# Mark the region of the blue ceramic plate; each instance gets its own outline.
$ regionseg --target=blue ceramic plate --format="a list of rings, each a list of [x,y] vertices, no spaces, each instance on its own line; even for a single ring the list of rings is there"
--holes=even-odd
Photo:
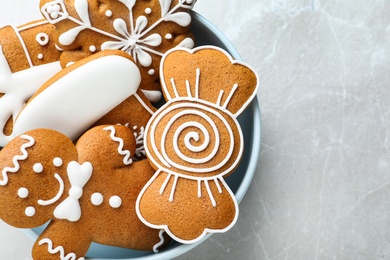
[[[255,98],[251,105],[242,113],[238,119],[243,131],[245,147],[243,157],[240,165],[234,173],[226,179],[228,184],[236,196],[239,203],[242,200],[251,182],[256,169],[260,151],[260,147],[261,125],[259,103]],[[197,243],[189,245],[184,245],[173,241],[169,246],[157,254],[151,252],[147,252],[100,245],[93,243],[87,254],[88,259],[116,260],[121,259],[154,260],[171,259],[187,252],[200,244],[210,236],[206,236],[205,238]],[[241,59],[238,53],[225,36],[207,20],[197,13],[193,12],[193,21],[192,30],[195,35],[198,46],[205,45],[212,45],[221,47],[231,54],[237,60]],[[42,231],[44,227],[28,230],[26,232],[35,239]]]

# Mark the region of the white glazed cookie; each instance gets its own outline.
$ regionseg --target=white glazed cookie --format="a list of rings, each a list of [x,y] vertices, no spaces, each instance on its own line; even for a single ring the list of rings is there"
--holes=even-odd
[[[14,125],[14,134],[18,135],[30,130],[41,128],[46,128],[58,131],[64,134],[73,140],[77,139],[81,134],[97,121],[128,98],[137,92],[141,79],[140,73],[131,56],[124,52],[120,51],[103,51],[79,61],[58,73],[43,85],[28,102],[24,108],[19,114]]]

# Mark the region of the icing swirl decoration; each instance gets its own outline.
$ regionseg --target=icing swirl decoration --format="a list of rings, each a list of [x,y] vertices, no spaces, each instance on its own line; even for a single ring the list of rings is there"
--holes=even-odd
[[[152,151],[149,158],[157,165],[169,173],[192,179],[200,175],[205,178],[216,176],[222,176],[231,171],[239,161],[234,159],[242,150],[242,146],[240,136],[236,136],[233,130],[240,131],[238,123],[227,114],[217,108],[205,103],[184,101],[171,103],[154,116],[153,121],[147,130],[149,137],[146,148],[149,152]]]

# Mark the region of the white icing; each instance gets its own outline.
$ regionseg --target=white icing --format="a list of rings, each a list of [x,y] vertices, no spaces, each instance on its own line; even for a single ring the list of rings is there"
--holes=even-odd
[[[109,205],[113,208],[119,208],[122,204],[122,199],[118,196],[112,196],[109,200]]]
[[[61,167],[63,164],[63,160],[61,158],[57,157],[53,159],[53,165],[57,167]]]
[[[37,163],[33,165],[33,171],[36,173],[42,173],[44,169],[43,165],[41,163]]]
[[[177,184],[179,177],[180,176],[175,175],[174,177],[174,181],[171,191],[169,198],[169,201],[173,202],[174,198],[174,195],[176,190]]]
[[[24,199],[28,197],[29,193],[29,190],[26,188],[23,187],[18,190],[18,194],[19,198],[20,198]]]
[[[92,45],[92,46],[89,47],[90,52],[94,53],[95,51],[96,53],[97,49],[96,47]]]
[[[42,60],[44,56],[42,55],[44,54],[38,54],[37,58],[41,60],[41,58]]]
[[[103,203],[103,199],[104,199],[102,194],[100,193],[95,193],[91,195],[91,203],[96,206],[98,206],[102,204]]]
[[[63,247],[62,246],[58,246],[55,248],[53,248],[53,243],[51,239],[47,238],[42,238],[38,243],[39,246],[46,244],[48,245],[48,251],[49,253],[54,255],[55,254],[60,253],[60,260],[85,260],[85,258],[83,257],[77,258],[76,254],[74,253],[70,253],[66,255],[65,256],[65,251]]]
[[[142,222],[149,227],[156,229],[164,229],[169,236],[180,243],[187,244],[193,244],[198,242],[204,238],[207,234],[212,233],[222,233],[226,232],[232,228],[236,223],[238,219],[239,209],[237,201],[234,194],[229,187],[223,178],[219,177],[215,177],[208,179],[211,181],[217,179],[219,180],[221,185],[224,189],[224,191],[228,192],[231,198],[234,205],[234,217],[231,223],[227,227],[222,229],[218,229],[204,228],[203,233],[197,237],[191,240],[187,240],[179,237],[174,234],[171,230],[169,225],[164,224],[158,225],[150,222],[144,218],[142,214],[141,201],[145,193],[156,180],[162,172],[161,170],[157,170],[154,175],[143,188],[139,194],[137,198],[135,207],[137,215]],[[206,223],[207,219],[202,219],[202,222]],[[193,195],[196,196],[196,194]]]
[[[208,181],[204,181],[205,186],[210,199],[213,207],[216,207],[217,205],[217,204],[214,197],[209,185],[209,182]]]
[[[137,93],[134,94],[134,95],[139,102],[147,112],[149,112],[152,116],[154,113],[149,107]]]
[[[17,116],[24,106],[26,101],[36,92],[40,86],[61,69],[60,63],[58,62],[51,63],[33,67],[25,70],[13,73],[12,72],[4,55],[0,45],[0,93],[5,93],[0,99],[0,146],[4,146],[17,135],[12,133],[10,136],[5,135],[2,130],[5,126],[11,116],[15,120]]]
[[[124,146],[124,141],[123,139],[116,136],[115,137],[116,131],[116,130],[114,126],[110,126],[106,127],[102,130],[109,131],[110,131],[110,138],[115,142],[119,143],[118,148],[118,153],[123,156],[124,156],[123,163],[126,165],[130,165],[133,161],[131,157],[131,152],[127,150],[123,150]]]
[[[111,10],[107,10],[105,13],[105,14],[107,17],[111,17],[113,14]]]
[[[246,67],[252,71],[256,77],[258,83],[258,75],[254,69],[247,64],[238,60],[234,60],[232,56],[224,50],[220,48],[215,46],[207,45],[199,47],[193,49],[185,47],[179,44],[179,46],[166,52],[163,57],[160,64],[160,71],[164,71],[164,65],[166,57],[177,51],[183,51],[193,54],[199,51],[204,50],[214,50],[220,52],[226,56],[230,61],[232,65],[237,64]],[[221,110],[227,113],[231,113],[227,109],[227,107],[232,98],[239,87],[237,84],[234,84],[228,96],[221,108],[223,92],[221,90],[218,99],[216,103],[209,103]],[[232,117],[237,118],[252,101],[256,97],[259,86],[258,84],[254,89],[252,94],[248,97],[246,101],[242,106]],[[162,88],[168,99],[174,99],[169,93],[170,86],[169,88],[165,83],[166,82],[164,73],[161,73]],[[199,68],[198,68],[196,72],[196,84],[199,88],[200,75],[201,72]],[[201,99],[203,98],[199,96],[199,91],[196,91],[197,97]],[[175,93],[177,91],[175,86],[173,86]],[[180,96],[184,98],[188,98],[190,96]]]
[[[37,21],[24,26],[18,27],[18,31],[20,32],[33,28],[43,25],[48,24],[49,22],[45,20],[40,20],[42,21]]]
[[[162,37],[158,34],[150,34],[151,31],[159,25],[165,22],[173,22],[184,27],[188,26],[191,22],[191,15],[180,10],[184,9],[192,9],[196,1],[185,0],[181,0],[176,4],[171,6],[171,0],[161,0],[160,3],[162,11],[162,17],[157,21],[148,27],[148,21],[145,16],[141,16],[134,20],[133,9],[135,4],[135,0],[118,0],[122,3],[129,9],[130,28],[129,29],[123,19],[116,19],[114,22],[114,28],[121,36],[116,35],[102,30],[93,26],[91,23],[88,11],[88,1],[84,0],[75,0],[74,5],[75,9],[80,19],[70,16],[65,7],[62,0],[58,0],[44,5],[41,10],[47,20],[52,23],[56,23],[64,19],[69,19],[78,25],[59,36],[59,40],[62,45],[69,45],[73,43],[81,31],[88,29],[113,39],[102,44],[101,49],[114,49],[126,51],[137,61],[144,67],[149,67],[152,62],[151,54],[162,56],[163,54],[150,47],[160,46],[162,42]],[[108,17],[112,17],[112,10],[107,10],[104,14]],[[146,8],[144,13],[149,14],[153,11],[150,8]]]
[[[160,99],[161,101],[162,95],[161,91],[155,90],[146,90],[142,89],[142,91],[146,98],[151,102],[158,102]]]
[[[134,133],[134,135],[136,139],[136,156],[139,157],[144,156],[146,155],[145,151],[144,142],[144,138],[145,128],[143,127],[142,126],[139,132],[140,133]],[[134,131],[138,128],[136,127],[135,126]]]
[[[62,52],[64,50],[58,46],[59,45],[55,44],[55,47],[57,50]]]
[[[42,46],[44,46],[48,44],[49,43],[49,39],[50,39],[48,35],[45,33],[38,33],[36,37],[36,41]]]
[[[25,212],[26,216],[31,217],[33,217],[36,213],[36,209],[34,207],[30,206],[31,207],[27,207],[25,210]]]
[[[154,244],[153,251],[155,253],[159,253],[159,252],[158,248],[164,244],[165,242],[164,234],[165,232],[164,230],[160,230],[159,235],[160,240],[155,246]]]
[[[81,209],[79,201],[83,193],[83,189],[86,184],[89,180],[92,175],[93,170],[92,163],[86,162],[81,165],[77,162],[73,161],[68,164],[67,171],[68,176],[71,186],[69,193],[69,197],[67,198],[56,207],[54,211],[54,216],[59,219],[66,219],[72,222],[78,221],[81,216]]]
[[[35,143],[35,139],[30,136],[26,135],[22,135],[20,138],[28,141],[21,146],[20,150],[22,154],[14,156],[12,160],[13,164],[13,166],[11,167],[7,167],[3,168],[2,173],[2,180],[0,180],[0,186],[4,186],[8,184],[8,173],[15,173],[19,171],[20,167],[19,161],[23,161],[27,159],[28,157],[28,153],[26,149],[32,147]]]
[[[59,189],[57,193],[52,199],[46,200],[38,200],[38,204],[42,206],[47,206],[53,204],[59,200],[63,194],[65,187],[64,182],[60,176],[59,174],[55,173],[54,177],[56,178],[59,184]]]
[[[70,61],[72,62],[68,62],[66,65],[66,67],[68,67],[76,63],[74,62]]]
[[[230,160],[234,150],[234,134],[229,124],[223,116],[215,109],[196,103],[187,102],[183,103],[173,104],[159,112],[153,121],[152,125],[148,125],[150,129],[150,136],[151,146],[159,160],[163,165],[163,166],[156,162],[161,167],[169,169],[172,166],[180,170],[197,173],[206,173],[215,171],[221,168]],[[198,153],[208,147],[210,138],[207,128],[194,121],[185,122],[175,130],[171,128],[178,119],[187,115],[193,115],[206,121],[211,129],[213,138],[215,139],[214,146],[211,152],[204,157],[200,158],[196,155],[197,158],[190,158],[184,155],[180,150],[178,146],[178,137],[183,130],[188,127],[193,127],[201,129],[206,141],[198,147],[191,145],[189,140],[194,138],[197,134],[192,132],[186,136],[186,140],[185,144],[187,149]],[[216,124],[207,114],[211,114],[219,120],[223,124],[219,126],[224,128],[229,135],[227,136],[229,143],[229,149],[225,157],[218,165],[207,166],[204,168],[199,164],[203,164],[214,158],[220,147],[220,132]],[[191,164],[196,165],[192,167],[184,166],[182,162],[175,162],[170,158],[169,153],[165,150],[168,145],[166,139],[167,134],[172,131],[175,131],[173,142],[174,152],[180,159]],[[159,125],[161,120],[166,116],[170,117],[169,122],[164,126],[164,130],[158,147],[155,140],[156,133],[156,129]],[[185,109],[172,116],[170,112],[184,108]]]
[[[141,81],[141,76],[138,67],[130,60],[121,56],[110,56],[104,56],[91,61],[80,67],[68,73],[56,81],[49,87],[36,96],[20,113],[14,125],[14,134],[24,133],[29,130],[39,128],[49,128],[63,133],[73,140],[76,138],[95,122],[127,98],[135,93]]]
[[[170,40],[173,38],[173,35],[169,33],[165,35],[165,39]]]
[[[152,76],[153,75],[155,74],[155,70],[154,69],[150,69],[148,72],[148,74]]]

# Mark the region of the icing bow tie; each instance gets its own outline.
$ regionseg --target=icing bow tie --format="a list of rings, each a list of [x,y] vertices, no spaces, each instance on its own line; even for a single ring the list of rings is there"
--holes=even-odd
[[[89,180],[92,175],[93,168],[91,163],[86,162],[81,165],[77,162],[73,161],[68,164],[67,171],[68,176],[71,186],[69,193],[69,197],[67,198],[56,207],[54,211],[54,216],[59,219],[66,219],[72,222],[78,221],[81,216],[81,209],[79,201],[83,193],[83,189],[86,184]]]

